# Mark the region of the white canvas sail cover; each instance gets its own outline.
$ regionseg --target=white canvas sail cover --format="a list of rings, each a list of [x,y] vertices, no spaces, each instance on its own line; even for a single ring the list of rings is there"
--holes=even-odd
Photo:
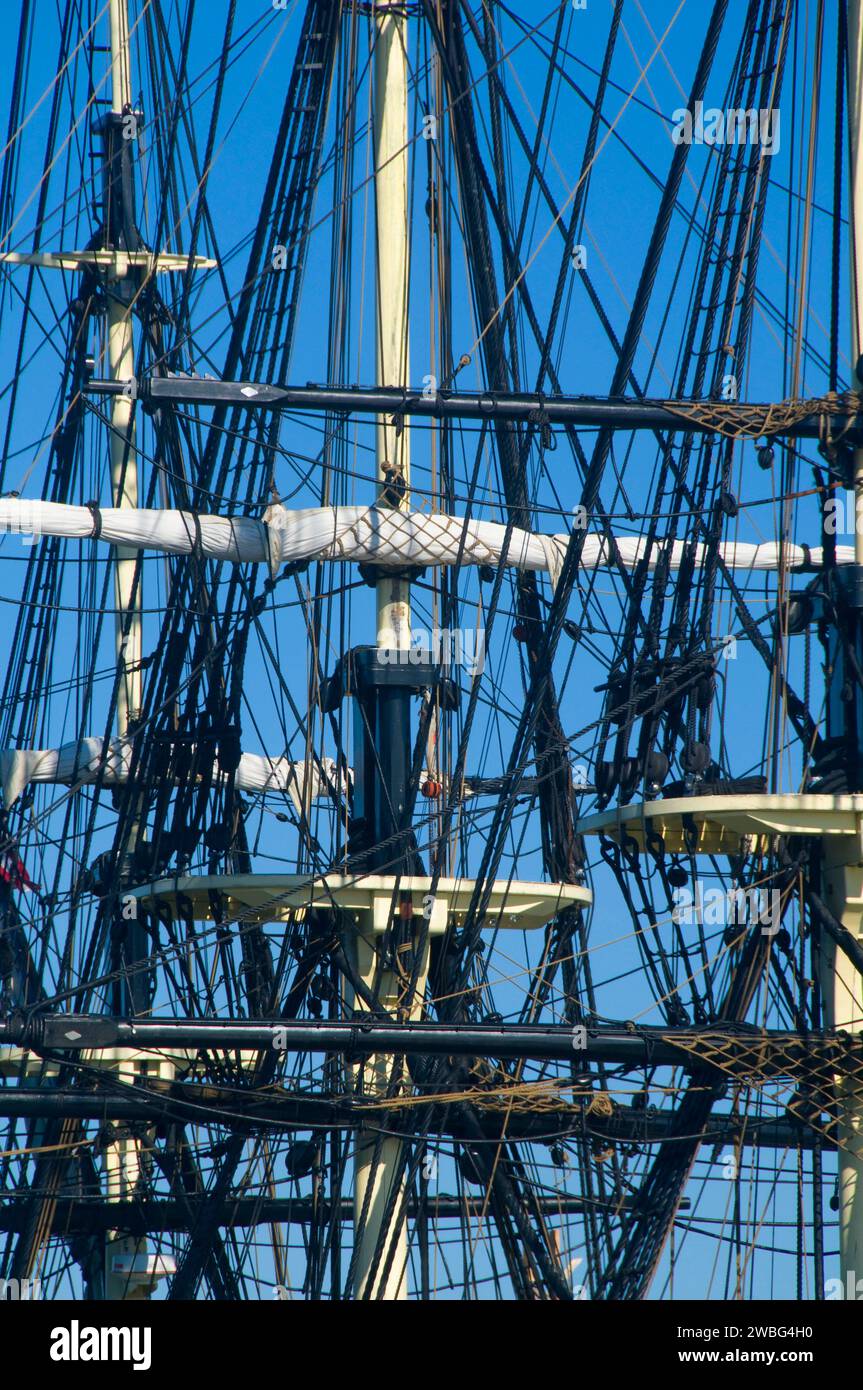
[[[277,504],[268,509],[263,520],[222,517],[176,510],[92,508],[14,498],[0,498],[0,531],[85,539],[94,537],[111,544],[172,554],[199,553],[219,561],[267,563],[274,575],[282,564],[320,560],[349,561],[393,568],[464,564],[497,565],[503,558],[506,527],[497,523],[373,507],[350,506],[289,510]],[[505,563],[518,569],[546,571],[556,583],[570,538],[568,534],[546,535],[513,529]],[[777,542],[752,543],[728,540],[718,544],[722,562],[735,569],[773,571],[779,569],[781,548]],[[581,566],[595,569],[613,563],[612,546],[603,535],[590,531],[585,538]],[[821,566],[821,548],[789,544],[784,547],[784,562],[791,570]],[[648,550],[643,537],[624,536],[614,539],[620,563],[633,568]],[[671,546],[671,569],[680,568],[688,545],[678,540]],[[853,564],[853,546],[837,546],[837,563]],[[662,550],[661,541],[653,545],[649,564],[654,568]],[[707,548],[701,543],[694,545],[696,564],[701,564]]]
[[[121,785],[128,780],[132,754],[131,741],[111,738],[106,745],[101,737],[88,737],[53,749],[0,751],[0,780],[5,807],[10,807],[31,782],[66,784],[94,782],[98,778],[104,755],[103,783],[107,786]],[[288,793],[299,812],[306,796],[315,799],[328,796],[331,790],[344,791],[344,778],[340,781],[335,759],[323,757],[309,763],[292,761],[284,756],[273,758],[263,755],[243,753],[235,775],[235,785],[238,790],[250,793]],[[216,780],[224,780],[224,774],[218,772]]]

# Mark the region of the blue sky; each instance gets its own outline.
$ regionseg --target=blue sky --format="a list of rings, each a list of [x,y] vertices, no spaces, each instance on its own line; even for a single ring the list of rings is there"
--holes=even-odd
[[[627,0],[605,111],[614,133],[604,136],[591,173],[583,236],[589,272],[617,335],[624,330],[672,152],[673,115],[690,87],[711,7],[695,0]],[[240,0],[236,31],[251,30],[228,73],[207,193],[229,292],[237,295],[275,136],[298,31],[298,7],[277,10],[255,0]],[[740,397],[752,401],[779,399],[793,391],[793,353],[775,313],[795,317],[802,234],[814,20],[802,7],[792,30],[759,269],[759,298]],[[689,214],[702,227],[716,167],[716,149],[692,149],[634,369],[646,393],[662,397],[677,390],[684,322],[690,306],[699,239],[688,231]],[[52,271],[34,295],[40,325],[30,328],[2,487],[33,497],[47,495],[45,434],[55,408],[64,306],[71,282]],[[834,5],[828,5],[823,90],[819,110],[798,394],[815,396],[825,390],[831,244]],[[611,875],[596,867],[591,928],[602,1016],[657,1022],[654,990],[641,969],[628,914]],[[364,75],[356,92],[360,131],[350,180],[353,234],[346,380],[374,381],[373,256],[374,206],[365,123],[370,93]],[[327,176],[320,187],[290,377],[296,383],[327,380],[333,186]],[[86,123],[73,124],[87,97],[84,74],[70,70],[59,118],[69,143],[51,174],[41,246],[52,250],[80,248],[93,228],[75,177],[86,151]],[[73,609],[97,605],[101,568],[81,574],[74,546],[64,577],[53,678],[78,680],[96,654],[105,700],[110,692],[112,628]],[[426,147],[419,135],[420,115],[429,99],[423,50],[412,40],[410,62],[418,76],[411,116],[414,208],[411,375],[415,383],[436,366],[430,352]],[[523,703],[526,675],[506,599],[488,665],[500,717],[484,716],[472,740],[469,770],[493,776],[506,765],[513,725]],[[556,344],[555,365],[564,389],[574,394],[607,393],[615,365],[608,339],[574,271]],[[597,717],[606,658],[622,623],[620,581],[601,574],[595,588],[610,629],[579,649],[573,665],[564,647],[558,657],[562,724],[569,738]],[[504,82],[528,138],[534,138],[554,7],[514,3],[511,11],[536,33],[526,39],[516,19],[501,19]],[[725,734],[735,775],[743,775],[761,759],[767,688],[760,660],[741,643],[734,664],[728,662]],[[554,84],[542,169],[558,205],[573,197],[590,113],[584,99],[565,80]],[[253,642],[246,670],[245,748],[278,753],[299,746],[269,654]],[[621,534],[640,533],[654,483],[657,448],[645,435],[615,442],[613,469],[625,476],[625,500],[608,480],[601,499]],[[320,421],[289,418],[283,422],[276,484],[288,506],[312,506],[318,500]],[[530,462],[537,529],[564,532],[580,495],[578,473],[562,438],[555,453]],[[781,520],[771,477],[756,467],[754,445],[734,450],[734,489],[742,505],[733,539],[775,539]],[[595,91],[612,6],[590,0],[585,10],[568,10],[564,26],[565,74],[589,96]],[[526,219],[527,282],[541,323],[547,320],[560,261],[562,240],[534,190]],[[50,107],[45,100],[20,136],[20,179],[13,228],[2,249],[28,250],[33,245],[37,186]],[[212,0],[194,31],[188,70],[196,75],[190,117],[203,148],[227,4]],[[228,323],[218,274],[202,273],[196,283],[196,337],[186,367],[219,375]],[[284,606],[264,619],[282,675],[302,708],[311,657],[298,608]],[[456,205],[453,274],[453,355],[473,356],[458,382],[467,386],[484,382]],[[335,500],[361,503],[373,500],[373,423],[347,426],[340,445]],[[334,657],[346,631],[353,643],[372,640],[373,602],[370,591],[360,588],[333,600],[324,636]],[[19,270],[0,289],[0,424],[4,429],[20,329]],[[494,1006],[511,1013],[521,1001],[518,973],[537,960],[538,940],[493,958]],[[91,422],[73,501],[107,500],[107,454],[101,426]],[[101,723],[84,730],[73,692],[49,701],[31,747],[102,731]],[[747,6],[732,0],[704,105],[722,107]],[[674,1292],[723,1291],[711,1277],[714,1241],[688,1234]],[[53,6],[43,7],[27,83],[34,98],[54,80],[58,38]],[[260,846],[260,869],[292,862],[296,841],[271,814],[255,811],[248,823]],[[155,644],[166,585],[164,561],[151,556],[144,562],[145,647]],[[16,536],[0,540],[0,594],[10,626],[26,553]],[[757,1292],[793,1293],[794,1263],[762,1254],[753,1262]],[[519,845],[520,821],[502,871],[541,875],[536,817]],[[503,520],[495,460],[483,456],[474,515]],[[417,503],[430,502],[431,433],[413,429],[413,482]],[[707,1184],[702,1213],[721,1216],[729,1188],[705,1152],[695,1178]],[[466,428],[455,442],[456,490],[464,500],[474,465],[477,432]],[[516,221],[524,200],[527,164],[511,136],[505,149]],[[166,118],[148,90],[148,71],[137,48],[133,54],[133,87],[142,89],[147,126]],[[811,497],[797,508],[795,539],[818,544],[817,508]],[[157,203],[153,161],[145,154],[146,179],[139,220],[146,239]],[[29,851],[44,878],[56,860],[56,847],[36,830]],[[16,5],[0,9],[0,44],[11,54],[19,25]],[[756,617],[770,599],[769,581],[755,576],[746,583]],[[490,115],[484,83],[475,94],[481,142],[486,150]],[[482,591],[475,575],[465,583],[463,611],[473,622]],[[798,748],[782,764],[779,786],[796,787],[801,761]],[[523,381],[531,384],[538,354],[523,330]],[[169,249],[186,250],[192,212],[183,211]],[[481,852],[487,808],[461,867],[467,871]],[[143,473],[156,464],[150,427],[142,425]],[[573,740],[573,760],[589,768],[592,736]],[[714,636],[733,630],[727,603],[719,606]],[[1,109],[8,110],[11,64],[0,73]],[[842,324],[847,325],[846,239],[843,230]],[[426,600],[417,595],[417,621],[431,620]],[[769,1191],[748,1187],[754,1211]],[[811,474],[801,460],[799,489],[811,486]],[[98,817],[107,835],[112,821],[107,804]],[[360,52],[368,52],[368,30],[360,22]],[[793,1184],[776,1210],[792,1210]],[[187,208],[195,207],[188,163]],[[333,566],[333,588],[348,578]]]

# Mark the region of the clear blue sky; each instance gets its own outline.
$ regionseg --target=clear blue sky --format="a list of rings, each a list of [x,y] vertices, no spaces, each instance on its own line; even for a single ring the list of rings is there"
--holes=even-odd
[[[584,232],[590,274],[618,338],[624,329],[672,152],[672,116],[688,94],[711,8],[701,0],[627,0],[604,112],[615,129],[602,143],[591,173]],[[239,290],[299,30],[297,5],[281,12],[258,0],[240,0],[235,32],[250,31],[227,75],[207,197],[231,295]],[[780,134],[761,252],[758,301],[741,398],[778,399],[791,392],[790,350],[778,314],[795,313],[802,236],[800,191],[805,177],[813,20],[802,12],[790,39]],[[693,148],[635,365],[646,393],[663,397],[675,390],[696,262],[697,238],[688,233],[688,217],[703,226],[717,153]],[[3,485],[33,498],[47,495],[45,436],[56,406],[64,304],[72,282],[52,271],[34,296],[40,324],[30,328]],[[814,198],[799,395],[825,391],[829,286],[835,5],[828,5],[824,87],[818,114]],[[641,970],[628,913],[608,872],[596,870],[591,934],[602,1016],[658,1022],[653,986]],[[51,174],[41,246],[52,250],[80,248],[93,227],[77,182],[87,147],[84,73],[71,68],[58,115],[67,145]],[[352,176],[353,247],[347,381],[374,381],[373,268],[374,209],[364,113]],[[332,185],[328,176],[320,190],[291,373],[296,383],[326,380],[331,273]],[[574,271],[556,340],[555,366],[566,392],[607,393],[615,364],[607,337]],[[503,769],[525,689],[523,662],[508,617],[497,625],[488,668],[496,687],[497,715],[485,714],[472,739],[469,771],[492,776]],[[609,628],[581,647],[571,670],[565,644],[558,658],[562,724],[569,737],[597,717],[606,658],[622,622],[620,581],[601,575],[595,585]],[[547,67],[545,57],[557,7],[516,2],[511,8],[537,32],[527,40],[513,19],[501,22],[505,85],[528,138],[533,138]],[[737,776],[760,760],[767,689],[761,663],[742,644],[729,664],[725,733]],[[590,108],[574,88],[561,80],[552,86],[552,116],[540,162],[552,194],[562,204],[578,179]],[[268,656],[253,642],[247,668],[244,746],[250,751],[302,750]],[[435,368],[430,349],[426,157],[414,104],[412,380]],[[615,446],[613,467],[624,478],[630,517],[609,471],[601,499],[620,533],[639,533],[654,479],[656,445],[644,436]],[[565,75],[589,96],[595,89],[612,9],[607,0],[589,0],[586,10],[568,10],[564,27]],[[189,61],[197,148],[204,149],[227,3],[200,5]],[[315,506],[320,425],[291,419],[283,424],[277,485],[288,506]],[[13,227],[2,249],[29,250],[33,241],[50,97],[38,108],[20,138],[21,168]],[[527,281],[541,323],[547,320],[561,253],[561,239],[534,187],[526,220]],[[734,486],[742,505],[735,536],[743,540],[775,539],[780,519],[769,476],[756,468],[752,444],[735,450]],[[581,486],[564,440],[545,462],[531,461],[538,530],[565,531]],[[196,341],[188,366],[219,375],[228,321],[218,275],[212,273],[199,276]],[[304,624],[296,608],[285,607],[265,620],[283,675],[303,708],[309,657]],[[370,502],[373,496],[373,426],[363,423],[346,431],[337,501]],[[19,329],[23,271],[0,281],[0,427],[5,429]],[[464,255],[457,233],[453,256],[454,352],[474,355],[459,383],[483,382]],[[77,678],[91,666],[96,617],[58,613],[54,679]],[[536,961],[539,942],[507,943],[493,964],[494,1006],[507,1013],[519,1008],[524,967]],[[31,747],[103,731],[98,708],[87,730],[72,692],[53,699]],[[27,88],[35,99],[54,79],[59,41],[54,5],[41,5]],[[715,1242],[691,1233],[683,1245],[674,1293],[725,1292],[710,1280]],[[343,623],[352,643],[372,640],[372,596],[362,588],[333,605],[330,653],[339,649]],[[704,105],[722,107],[747,4],[732,0]],[[109,496],[105,434],[95,421],[89,431],[74,502]],[[10,629],[26,553],[15,536],[0,541],[2,621]],[[296,852],[292,833],[267,814],[249,820],[260,841],[259,868],[271,868]],[[98,584],[79,570],[73,545],[61,599],[71,609],[98,605]],[[794,1293],[793,1260],[755,1260],[755,1292]],[[702,1213],[714,1217],[724,1212],[728,1186],[705,1150],[696,1177],[708,1184]],[[503,520],[495,463],[485,458],[473,514]],[[149,128],[166,117],[148,88],[149,75],[136,46],[132,69]],[[429,431],[413,431],[416,501],[429,495]],[[526,162],[511,136],[506,149],[516,221],[524,203]],[[158,610],[164,601],[164,563],[154,556],[145,561],[145,608]],[[540,875],[536,817],[516,851],[519,877]],[[458,491],[464,498],[474,461],[475,433],[467,430],[457,446]],[[156,205],[155,168],[146,156],[146,193],[139,220],[146,239]],[[796,539],[818,544],[817,516],[811,500],[798,508]],[[8,56],[16,43],[18,6],[0,8],[0,45]],[[110,693],[111,630],[105,623],[95,665],[106,673],[95,690]],[[55,846],[35,836],[29,852],[43,880],[54,865]],[[523,381],[532,383],[538,354],[523,329]],[[426,49],[412,44],[410,58],[424,102]],[[769,598],[768,581],[753,577],[748,588],[757,616]],[[481,589],[473,576],[466,582],[464,611],[472,622]],[[793,787],[801,769],[798,749],[782,768],[782,786]],[[483,142],[489,129],[485,85],[475,92]],[[8,111],[11,63],[0,70],[0,112]],[[588,768],[592,736],[574,740],[574,759]],[[189,213],[181,218],[170,249],[186,249]],[[755,1212],[768,1200],[769,1182],[748,1188]],[[367,114],[369,95],[364,57],[357,109]],[[716,635],[732,630],[727,604],[718,611]],[[157,640],[157,611],[146,619],[147,643]],[[193,175],[186,162],[188,209],[194,209]],[[775,1211],[793,1211],[793,1186]],[[464,869],[482,852],[481,828]],[[361,54],[368,50],[366,20],[359,26]],[[778,1231],[777,1244],[792,1244],[793,1232]],[[418,622],[431,618],[417,599]]]

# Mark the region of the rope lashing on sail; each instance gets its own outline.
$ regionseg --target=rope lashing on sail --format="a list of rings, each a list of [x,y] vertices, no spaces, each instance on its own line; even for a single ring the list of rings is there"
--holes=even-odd
[[[269,507],[262,520],[246,517],[225,517],[174,510],[100,508],[98,527],[90,508],[16,498],[0,498],[0,532],[98,540],[131,548],[173,554],[199,553],[218,561],[267,564],[273,577],[282,565],[315,560],[372,564],[382,568],[446,565],[495,565],[502,562],[507,528],[501,524],[434,513],[404,512],[386,508],[351,506],[289,510],[278,504]],[[600,533],[587,533],[581,563],[588,570],[613,564],[612,543],[619,563],[633,569],[644,560],[652,570],[664,555],[672,570],[680,567],[690,552],[699,566],[708,553],[704,544],[674,541],[670,547],[659,541],[651,548],[643,536],[620,536],[611,541]],[[717,546],[723,563],[735,569],[762,571],[819,569],[822,564],[822,548],[772,542],[752,543],[730,540]],[[571,533],[548,535],[513,529],[505,563],[513,569],[547,572],[555,584],[560,574]],[[853,564],[854,547],[844,546],[836,549],[837,564]]]
[[[9,808],[32,782],[63,784],[96,782],[100,777],[105,786],[124,785],[129,779],[132,756],[132,742],[114,737],[105,742],[101,737],[88,737],[56,748],[35,750],[0,750],[0,783],[5,807]],[[237,790],[249,793],[288,793],[299,814],[306,797],[314,800],[345,792],[345,773],[340,777],[336,760],[324,756],[311,762],[294,762],[284,756],[272,758],[265,755],[243,753],[233,779]],[[215,780],[224,780],[224,774],[219,770]]]
[[[704,401],[666,400],[662,402],[663,407],[672,413],[731,439],[748,439],[781,435],[812,415],[819,415],[828,421],[833,416],[846,417],[850,427],[861,408],[861,396],[851,392],[841,393],[831,392],[819,397],[809,399],[791,398],[765,406]]]

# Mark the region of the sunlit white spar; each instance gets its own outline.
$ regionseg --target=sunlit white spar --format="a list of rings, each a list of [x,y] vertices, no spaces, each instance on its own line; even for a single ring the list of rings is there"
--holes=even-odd
[[[316,560],[352,561],[390,567],[504,563],[517,569],[546,571],[557,582],[570,538],[569,534],[542,535],[514,528],[504,559],[505,527],[501,524],[435,514],[356,506],[289,510],[276,503],[260,519],[196,514],[180,510],[100,509],[3,497],[0,501],[0,531],[74,538],[98,538],[108,543],[174,554],[198,552],[219,561],[267,563],[273,576],[283,564]],[[771,571],[779,569],[781,549],[777,542],[754,543],[728,541],[718,544],[722,562],[736,569]],[[582,555],[583,568],[599,568],[613,563],[610,543],[599,533],[587,532]],[[783,562],[790,570],[816,568],[822,564],[821,548],[790,544],[784,547]],[[647,551],[645,538],[625,536],[614,539],[620,563],[633,568]],[[672,570],[679,567],[687,550],[684,542],[674,541],[670,561]],[[837,563],[853,564],[853,546],[837,546]],[[654,568],[663,549],[660,541],[651,550],[650,563]],[[695,547],[696,564],[701,563],[706,549],[700,542]]]
[[[104,753],[103,784],[109,786],[121,785],[128,780],[132,757],[132,741],[111,738],[106,745],[101,737],[88,737],[53,749],[0,751],[0,779],[5,807],[11,806],[30,782],[77,784],[97,781],[102,766]],[[310,763],[292,762],[287,758],[245,753],[241,757],[235,775],[235,785],[238,790],[248,792],[287,792],[299,812],[305,799],[319,799],[344,790],[335,761],[327,756]],[[217,773],[216,780],[224,780],[224,774]]]

